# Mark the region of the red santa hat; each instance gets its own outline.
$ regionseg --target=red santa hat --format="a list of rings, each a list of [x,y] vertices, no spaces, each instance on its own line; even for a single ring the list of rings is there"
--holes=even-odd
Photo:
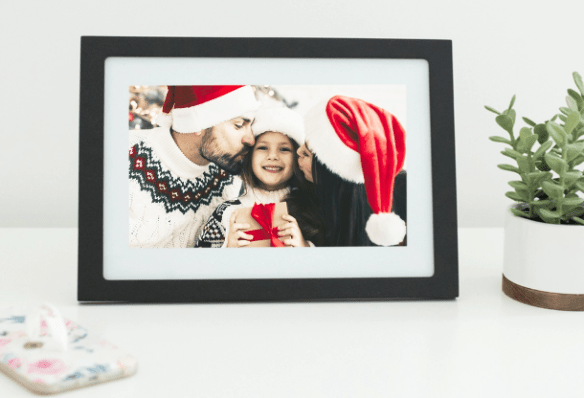
[[[312,108],[305,117],[305,131],[307,145],[320,162],[341,178],[354,183],[364,183],[368,202],[373,212],[366,225],[366,232],[373,243],[384,246],[396,245],[402,242],[406,232],[405,222],[392,211],[393,192],[395,177],[404,166],[406,137],[404,129],[395,116],[379,107],[359,99],[342,96],[336,96]]]
[[[286,107],[262,107],[256,112],[254,121],[252,125],[252,131],[256,137],[266,132],[278,132],[285,135],[294,140],[295,140],[298,145],[303,145],[305,137],[303,119],[298,113]]]
[[[260,105],[256,98],[251,86],[168,86],[168,92],[164,103],[162,112],[157,119],[157,125],[170,128],[179,133],[190,133],[197,132],[242,115],[248,112],[255,111]]]

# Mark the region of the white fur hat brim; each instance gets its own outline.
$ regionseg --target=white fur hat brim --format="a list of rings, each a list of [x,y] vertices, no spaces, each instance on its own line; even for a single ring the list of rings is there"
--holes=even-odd
[[[157,125],[164,127],[171,128],[178,133],[191,133],[215,126],[219,124],[251,112],[255,112],[260,107],[260,102],[256,100],[254,91],[251,86],[244,86],[231,92],[209,101],[200,104],[185,108],[174,108],[168,113],[161,113],[157,119]]]
[[[356,183],[364,183],[364,175],[362,169],[360,153],[348,147],[341,141],[328,118],[326,111],[328,101],[322,101],[309,110],[305,117],[305,126],[306,142],[307,146],[327,168],[344,179]]]
[[[285,135],[294,140],[300,147],[305,141],[304,125],[302,117],[294,111],[286,107],[263,107],[258,110],[255,115],[255,119],[252,125],[252,130],[255,136],[258,136],[266,132],[277,132]]]

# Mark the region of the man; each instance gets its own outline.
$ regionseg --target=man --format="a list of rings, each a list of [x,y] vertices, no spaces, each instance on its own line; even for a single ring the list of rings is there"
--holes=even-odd
[[[254,112],[259,106],[251,86],[169,86],[162,113],[157,120],[160,127],[145,131],[134,130],[130,133],[129,176],[129,247],[164,248],[176,248],[193,247],[196,232],[218,205],[224,201],[237,197],[241,188],[241,178],[234,176],[240,173],[242,159],[255,142],[251,128]]]

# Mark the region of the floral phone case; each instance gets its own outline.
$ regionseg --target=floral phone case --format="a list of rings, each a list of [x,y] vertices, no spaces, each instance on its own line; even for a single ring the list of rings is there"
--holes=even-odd
[[[41,394],[50,394],[91,385],[132,375],[137,371],[137,363],[134,357],[125,353],[109,342],[92,335],[88,330],[69,320],[63,319],[54,307],[45,305],[34,312],[28,312],[16,309],[0,309],[0,370],[34,392]]]

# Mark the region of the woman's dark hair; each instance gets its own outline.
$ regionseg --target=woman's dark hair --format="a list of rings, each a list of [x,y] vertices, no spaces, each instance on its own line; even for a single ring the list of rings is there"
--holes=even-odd
[[[344,180],[330,170],[314,155],[312,169],[316,197],[324,220],[325,231],[325,246],[376,246],[368,237],[364,227],[373,211],[368,203],[364,184],[355,183]],[[393,206],[392,210],[406,222],[406,171],[401,171],[396,178],[394,189]]]
[[[304,175],[300,169],[298,163],[298,156],[297,152],[299,147],[298,143],[293,139],[288,137],[292,145],[292,149],[294,158],[293,167],[293,174],[288,183],[291,190],[285,201],[288,207],[288,213],[296,219],[305,240],[310,241],[317,246],[321,246],[325,243],[323,234],[324,223],[320,214],[314,191],[314,186],[304,178]],[[244,193],[247,193],[249,187],[260,187],[261,183],[254,174],[252,168],[252,162],[253,148],[245,156],[242,162],[242,171],[241,176],[244,183]]]

